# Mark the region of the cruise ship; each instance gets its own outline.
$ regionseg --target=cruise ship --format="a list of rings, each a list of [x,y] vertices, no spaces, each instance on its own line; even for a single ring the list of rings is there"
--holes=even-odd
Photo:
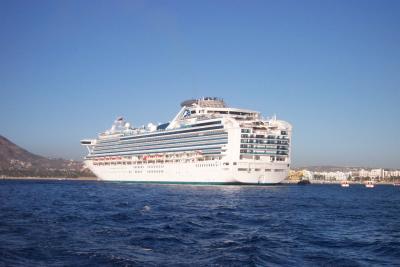
[[[248,184],[274,184],[279,183],[287,177],[290,166],[291,125],[287,121],[279,120],[274,116],[270,118],[263,118],[259,112],[245,109],[228,107],[222,99],[211,97],[182,101],[180,110],[170,122],[157,125],[150,123],[146,126],[134,127],[121,117],[116,119],[111,129],[99,134],[96,139],[83,139],[80,143],[88,149],[88,154],[85,158],[85,164],[100,180],[166,183]]]

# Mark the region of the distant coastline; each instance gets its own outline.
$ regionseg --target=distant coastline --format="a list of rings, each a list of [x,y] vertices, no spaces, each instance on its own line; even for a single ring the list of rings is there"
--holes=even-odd
[[[321,185],[339,185],[343,182],[341,181],[335,180],[337,181],[332,181],[314,180],[310,180],[310,184]],[[386,181],[376,181],[375,184],[378,185],[392,185],[393,183],[394,182]],[[287,179],[283,181],[282,184],[296,184],[301,180],[287,180]],[[359,181],[347,181],[349,184],[354,185],[363,185],[366,183]]]

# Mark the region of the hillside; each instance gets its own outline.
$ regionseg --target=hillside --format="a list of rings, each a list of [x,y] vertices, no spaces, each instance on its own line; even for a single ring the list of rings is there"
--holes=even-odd
[[[30,176],[39,177],[68,177],[93,176],[91,172],[83,167],[83,163],[78,161],[73,161],[61,159],[49,159],[32,153],[20,147],[4,137],[0,135],[0,176],[7,177],[26,177]]]

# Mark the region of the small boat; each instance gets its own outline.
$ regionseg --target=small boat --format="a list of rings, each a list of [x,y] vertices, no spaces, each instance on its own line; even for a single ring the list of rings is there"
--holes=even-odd
[[[301,180],[296,184],[301,185],[306,185],[311,184],[309,180],[304,179],[302,180]]]
[[[374,188],[374,183],[371,181],[367,181],[365,185],[365,187],[370,188]]]
[[[394,186],[400,186],[400,183],[393,183]]]
[[[341,187],[349,187],[349,185],[348,181],[342,181],[341,183]]]

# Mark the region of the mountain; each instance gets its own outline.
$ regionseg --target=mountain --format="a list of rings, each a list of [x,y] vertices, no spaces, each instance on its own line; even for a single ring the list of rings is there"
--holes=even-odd
[[[71,177],[71,178],[83,176],[94,176],[89,170],[84,167],[82,162],[62,159],[49,159],[32,153],[18,146],[6,138],[0,135],[0,176],[8,177],[26,177],[30,176],[35,177]]]

